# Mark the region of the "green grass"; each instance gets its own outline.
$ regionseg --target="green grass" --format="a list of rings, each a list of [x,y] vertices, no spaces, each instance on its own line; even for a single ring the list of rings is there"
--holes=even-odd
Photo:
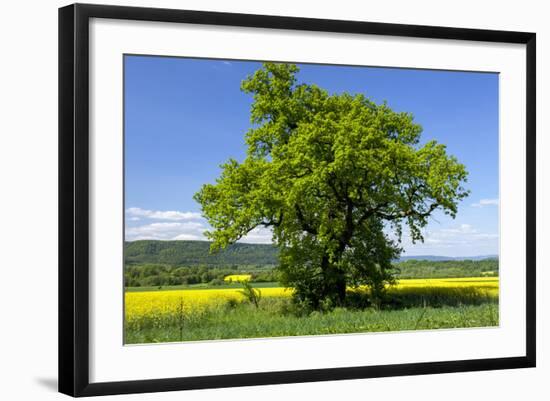
[[[149,322],[143,321],[133,326],[125,325],[125,343],[130,344],[140,343],[249,338],[371,332],[497,326],[499,322],[498,300],[494,298],[481,303],[437,307],[425,306],[401,307],[396,309],[378,310],[374,308],[356,309],[336,308],[329,312],[313,312],[301,317],[293,312],[289,300],[280,298],[267,298],[261,300],[259,309],[248,303],[230,303],[211,309],[192,319],[172,319],[163,323],[157,320]]]

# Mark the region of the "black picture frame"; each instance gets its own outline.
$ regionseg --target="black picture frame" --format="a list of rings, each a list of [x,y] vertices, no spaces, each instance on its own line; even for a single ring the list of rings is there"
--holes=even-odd
[[[536,37],[534,33],[424,26],[227,13],[81,4],[74,4],[59,9],[59,343],[59,391],[72,396],[86,396],[244,386],[412,375],[534,367],[536,363],[535,311],[536,247],[535,161],[536,79]],[[526,318],[526,351],[525,356],[487,359],[441,361],[387,365],[254,373],[93,383],[89,381],[89,203],[89,115],[89,70],[89,22],[91,18],[100,18],[247,27],[395,36],[524,44],[526,48],[526,187]]]

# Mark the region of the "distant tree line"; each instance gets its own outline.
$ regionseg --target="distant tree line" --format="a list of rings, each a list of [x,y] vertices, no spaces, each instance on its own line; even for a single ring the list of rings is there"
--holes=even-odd
[[[442,278],[465,277],[499,276],[499,264],[498,259],[485,259],[483,260],[462,260],[440,261],[414,260],[408,260],[394,264],[399,269],[398,278]]]
[[[279,281],[278,271],[271,266],[253,266],[248,265],[240,266],[210,267],[205,265],[199,266],[174,266],[162,264],[132,264],[126,265],[124,274],[126,287],[172,286],[179,285],[208,284],[213,286],[224,284],[224,276],[235,274],[252,274],[251,282],[275,282]],[[499,276],[499,264],[497,259],[487,259],[485,260],[438,261],[416,260],[409,260],[393,264],[398,272],[398,278],[437,278]]]
[[[207,284],[215,286],[225,284],[223,279],[228,275],[248,273],[252,275],[252,282],[277,282],[277,272],[272,268],[255,268],[247,269],[246,267],[234,268],[212,268],[205,266],[176,266],[157,264],[143,264],[141,265],[126,265],[124,273],[125,287],[134,287],[165,286]]]

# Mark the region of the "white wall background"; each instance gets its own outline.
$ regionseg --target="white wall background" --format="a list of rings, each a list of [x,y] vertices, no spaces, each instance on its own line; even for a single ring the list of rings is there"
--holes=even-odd
[[[57,8],[69,3],[55,0],[31,1],[3,3],[0,21],[0,211],[0,398],[8,400],[49,400],[66,398],[56,393],[57,357]],[[533,369],[390,378],[243,388],[111,397],[105,399],[190,400],[212,400],[222,398],[226,401],[247,399],[272,400],[307,398],[318,400],[332,400],[339,397],[368,399],[447,400],[509,399],[542,400],[550,394],[548,379],[550,372],[547,320],[550,297],[543,291],[550,276],[543,267],[550,254],[548,247],[550,216],[543,206],[550,201],[550,183],[544,183],[550,169],[550,161],[543,158],[550,150],[550,142],[546,136],[550,120],[544,112],[550,108],[550,82],[546,73],[550,67],[550,27],[544,1],[496,1],[462,0],[453,3],[427,0],[363,1],[280,0],[269,2],[238,0],[197,0],[121,1],[109,0],[111,4],[193,9],[310,17],[526,31],[536,31],[538,46],[537,124],[538,136],[538,367]]]

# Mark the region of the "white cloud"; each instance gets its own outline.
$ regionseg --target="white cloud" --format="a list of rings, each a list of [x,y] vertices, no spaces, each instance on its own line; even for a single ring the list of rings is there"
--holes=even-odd
[[[202,222],[158,222],[154,223],[132,227],[126,227],[126,231],[125,236],[128,241],[148,239],[163,240],[189,239],[205,240],[203,233],[208,227]]]
[[[132,207],[127,209],[126,210],[126,215],[132,220],[136,218],[146,218],[160,220],[178,221],[187,220],[196,220],[202,218],[201,214],[196,212],[165,211],[158,211],[142,209],[137,207]]]
[[[227,61],[223,61],[221,62],[225,65],[231,66],[233,64],[231,62]]]
[[[126,210],[128,222],[125,235],[127,241],[148,239],[159,240],[208,240],[203,233],[211,228],[208,223],[199,213],[193,212],[171,211],[155,211],[133,207]],[[407,255],[418,255],[425,254],[456,256],[471,256],[498,253],[498,234],[482,232],[470,224],[464,223],[459,225],[436,229],[429,228],[424,231],[424,242],[412,243],[408,230],[404,230],[402,243]],[[272,229],[263,227],[257,227],[239,241],[245,243],[260,243],[267,244],[272,243]],[[394,238],[393,233],[388,231],[389,238]],[[137,222],[148,219],[154,221],[145,221],[141,224]],[[492,203],[482,202],[486,204]]]
[[[488,206],[498,206],[499,204],[499,199],[497,198],[493,198],[495,199],[481,199],[479,202],[471,204],[472,207],[480,208]]]
[[[433,243],[437,243],[449,245],[460,245],[458,244],[466,245],[470,244],[473,246],[477,246],[479,241],[498,239],[498,234],[486,233],[480,231],[469,224],[462,224],[458,226],[450,228],[444,228],[433,231],[427,231],[425,238],[427,243],[429,239]]]
[[[155,211],[133,207],[126,209],[126,214],[128,222],[135,222],[147,219],[154,220],[164,220],[166,221],[156,222],[127,224],[126,228],[125,237],[127,241],[142,240],[148,239],[157,240],[208,240],[203,233],[211,228],[206,220],[198,213],[192,212],[170,211]],[[263,227],[257,227],[239,241],[247,243],[272,243],[272,233],[271,229]]]
[[[473,228],[470,224],[460,224],[462,225],[456,227],[450,228],[444,228],[439,230],[439,234],[445,236],[452,236],[456,234],[473,234],[477,233],[477,230]]]
[[[470,224],[459,224],[461,225],[437,229],[429,228],[423,231],[424,242],[417,242],[413,245],[410,235],[406,229],[403,231],[402,245],[405,251],[404,255],[429,255],[452,256],[474,256],[492,254],[498,254],[498,243],[499,235],[494,233],[487,233],[481,231]],[[389,233],[389,238],[394,238],[393,234]]]
[[[173,240],[206,240],[206,238],[201,234],[202,235],[187,233],[182,233],[173,238]]]
[[[239,242],[250,243],[255,243],[268,244],[272,243],[272,236],[273,234],[271,229],[263,227],[257,227],[251,231],[248,235],[242,238]]]

